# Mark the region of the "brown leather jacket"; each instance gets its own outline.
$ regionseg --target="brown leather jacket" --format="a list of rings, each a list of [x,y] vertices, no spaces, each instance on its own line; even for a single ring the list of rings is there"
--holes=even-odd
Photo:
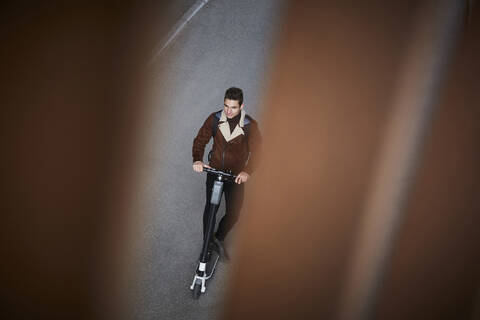
[[[221,111],[221,116],[218,120],[218,127],[214,136],[211,156],[209,160],[209,165],[214,168],[222,170],[230,170],[235,174],[245,171],[249,174],[253,173],[258,164],[261,141],[261,136],[259,131],[257,122],[242,110],[240,120],[238,124],[231,133],[230,129],[225,113]],[[215,121],[215,114],[218,112],[214,112],[207,118],[193,142],[192,153],[193,161],[203,161],[205,147],[209,141],[214,131],[212,127]]]

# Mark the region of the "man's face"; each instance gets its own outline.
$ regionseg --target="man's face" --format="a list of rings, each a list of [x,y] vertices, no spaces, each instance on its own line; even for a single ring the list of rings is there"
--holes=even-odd
[[[228,119],[229,118],[230,119],[238,115],[243,108],[243,103],[240,107],[238,100],[234,100],[226,99],[224,101],[224,111]]]

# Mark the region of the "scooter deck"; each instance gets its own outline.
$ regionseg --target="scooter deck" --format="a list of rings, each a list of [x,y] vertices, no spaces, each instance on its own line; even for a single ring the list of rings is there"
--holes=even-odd
[[[206,264],[205,268],[205,272],[199,271],[199,267],[197,267],[193,281],[190,287],[190,289],[195,291],[194,289],[196,284],[197,285],[201,287],[201,293],[205,293],[206,289],[206,281],[210,279],[213,275],[217,264],[219,259],[219,254],[216,252],[212,252],[212,256],[211,254],[209,261]]]
[[[211,256],[209,262],[207,263],[206,270],[206,274],[207,274],[206,278],[207,280],[211,278],[212,277],[219,259],[219,255],[218,253],[214,251]]]

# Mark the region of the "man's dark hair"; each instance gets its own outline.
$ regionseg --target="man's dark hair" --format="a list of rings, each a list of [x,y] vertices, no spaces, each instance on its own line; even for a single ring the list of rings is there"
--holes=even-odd
[[[240,106],[243,104],[243,93],[241,89],[234,87],[232,87],[226,90],[224,99],[234,100],[238,101]]]

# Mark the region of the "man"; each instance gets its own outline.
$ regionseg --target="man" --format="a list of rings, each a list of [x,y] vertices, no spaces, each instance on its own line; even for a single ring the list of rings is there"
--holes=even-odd
[[[221,256],[228,260],[228,254],[224,247],[223,241],[238,219],[243,202],[244,194],[244,183],[248,180],[258,164],[258,154],[261,142],[261,137],[257,123],[254,119],[244,112],[243,93],[241,89],[233,87],[226,90],[223,109],[210,115],[203,124],[193,142],[192,154],[193,158],[193,171],[202,172],[204,167],[211,167],[225,171],[230,171],[237,176],[234,182],[226,182],[223,189],[225,196],[226,211],[225,215],[221,220],[214,236],[214,241],[218,248]],[[205,237],[208,220],[211,193],[215,177],[211,174],[207,174],[206,185],[206,201],[203,218],[203,233]],[[211,137],[213,137],[213,145],[209,155],[209,166],[203,163],[204,150]]]

